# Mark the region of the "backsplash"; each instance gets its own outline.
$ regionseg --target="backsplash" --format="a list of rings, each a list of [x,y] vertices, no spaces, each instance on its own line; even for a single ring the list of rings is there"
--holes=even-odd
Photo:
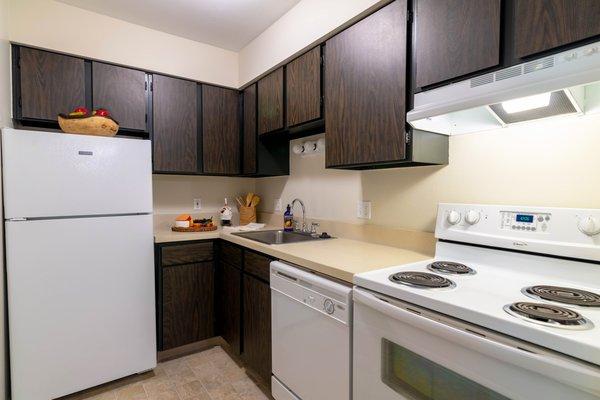
[[[250,178],[215,177],[207,176],[187,176],[153,175],[153,201],[155,214],[171,214],[188,213],[194,215],[213,215],[217,217],[218,210],[222,207],[224,199],[226,196],[231,205],[235,205],[235,196],[255,190],[255,180]],[[192,200],[196,198],[201,199],[202,206],[201,210],[194,210]]]

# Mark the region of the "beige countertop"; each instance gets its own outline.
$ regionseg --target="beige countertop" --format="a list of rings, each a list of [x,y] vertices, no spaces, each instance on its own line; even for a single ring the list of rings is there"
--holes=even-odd
[[[335,278],[351,283],[355,274],[397,265],[420,261],[431,258],[433,254],[427,254],[401,248],[342,238],[336,238],[329,240],[274,245],[269,245],[232,235],[232,231],[219,229],[213,232],[185,233],[172,232],[166,229],[156,229],[155,234],[155,242],[160,243],[220,238],[268,255]]]

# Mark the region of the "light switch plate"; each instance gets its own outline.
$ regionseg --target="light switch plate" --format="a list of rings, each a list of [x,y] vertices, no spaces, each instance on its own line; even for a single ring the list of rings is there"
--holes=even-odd
[[[279,199],[275,199],[274,204],[274,211],[282,211],[283,205],[282,207],[282,202],[281,198],[277,198]]]
[[[370,201],[359,201],[357,205],[357,217],[361,219],[371,219],[371,209],[372,209]]]
[[[202,208],[202,203],[201,199],[197,198],[195,199],[193,199],[193,206],[194,210],[201,210]]]

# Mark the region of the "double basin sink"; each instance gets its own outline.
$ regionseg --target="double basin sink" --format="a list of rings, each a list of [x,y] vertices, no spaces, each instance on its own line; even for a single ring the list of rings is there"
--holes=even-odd
[[[274,244],[279,244],[294,243],[318,240],[322,240],[331,238],[326,232],[319,235],[313,235],[309,233],[294,231],[272,230],[265,230],[263,231],[241,232],[231,233],[233,235],[252,240],[271,245]]]

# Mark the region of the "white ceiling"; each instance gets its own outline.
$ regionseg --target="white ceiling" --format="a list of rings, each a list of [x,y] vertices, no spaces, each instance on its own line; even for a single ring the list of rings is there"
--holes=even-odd
[[[234,51],[239,51],[253,39],[301,0],[57,0],[64,3],[164,32]]]

